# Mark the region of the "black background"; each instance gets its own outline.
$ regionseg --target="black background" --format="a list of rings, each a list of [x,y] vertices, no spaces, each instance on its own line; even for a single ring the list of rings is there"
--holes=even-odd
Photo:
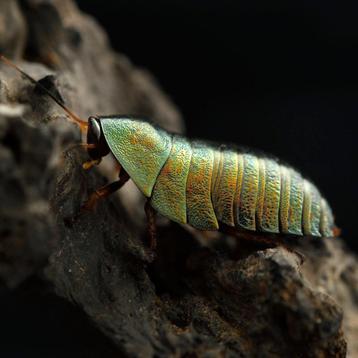
[[[147,68],[152,72],[183,113],[187,126],[187,135],[225,142],[233,142],[259,149],[272,154],[291,164],[313,181],[330,202],[344,238],[358,252],[358,243],[355,236],[358,219],[358,185],[354,174],[357,164],[356,120],[358,116],[358,36],[357,15],[358,6],[356,2],[298,1],[253,1],[249,2],[202,0],[103,1],[78,0],[79,7],[95,16],[108,32],[113,47],[128,56],[136,64]]]

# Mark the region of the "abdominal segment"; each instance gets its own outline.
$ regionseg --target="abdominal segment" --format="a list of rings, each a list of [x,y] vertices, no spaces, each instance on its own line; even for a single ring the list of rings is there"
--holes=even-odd
[[[182,137],[174,135],[172,139],[172,147],[171,152],[156,181],[151,198],[151,203],[154,208],[165,216],[180,223],[186,223],[200,230],[218,230],[220,223],[239,229],[268,233],[328,237],[333,236],[332,230],[334,225],[331,211],[326,201],[320,194],[317,188],[293,169],[282,165],[274,160],[226,148],[225,146],[215,147],[204,142],[190,141]]]

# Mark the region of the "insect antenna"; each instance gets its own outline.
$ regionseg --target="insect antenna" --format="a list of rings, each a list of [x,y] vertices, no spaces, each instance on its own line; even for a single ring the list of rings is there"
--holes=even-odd
[[[88,127],[88,123],[85,121],[81,119],[69,109],[62,103],[44,86],[38,81],[22,70],[15,64],[7,58],[4,56],[0,54],[0,60],[17,71],[18,72],[24,77],[34,84],[38,86],[53,100],[65,111],[68,116],[70,120],[78,125],[82,132],[86,132],[86,131]]]

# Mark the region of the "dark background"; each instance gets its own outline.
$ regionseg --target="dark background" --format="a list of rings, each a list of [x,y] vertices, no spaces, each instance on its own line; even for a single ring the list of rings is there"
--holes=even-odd
[[[332,206],[338,226],[342,229],[344,239],[358,252],[358,242],[355,237],[358,215],[358,186],[354,174],[357,163],[357,144],[355,125],[358,114],[358,51],[357,2],[297,1],[252,1],[248,2],[203,0],[104,1],[101,6],[98,1],[78,0],[79,7],[93,15],[105,28],[115,49],[128,55],[136,65],[144,66],[152,72],[183,113],[189,136],[232,142],[260,149],[276,156],[291,164],[317,184]]]

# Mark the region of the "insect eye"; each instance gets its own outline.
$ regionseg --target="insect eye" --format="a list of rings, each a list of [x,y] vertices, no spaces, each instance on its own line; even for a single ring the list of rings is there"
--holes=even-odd
[[[89,123],[90,129],[95,137],[96,137],[99,142],[101,135],[101,130],[100,125],[98,121],[95,117],[90,117],[89,119]]]

